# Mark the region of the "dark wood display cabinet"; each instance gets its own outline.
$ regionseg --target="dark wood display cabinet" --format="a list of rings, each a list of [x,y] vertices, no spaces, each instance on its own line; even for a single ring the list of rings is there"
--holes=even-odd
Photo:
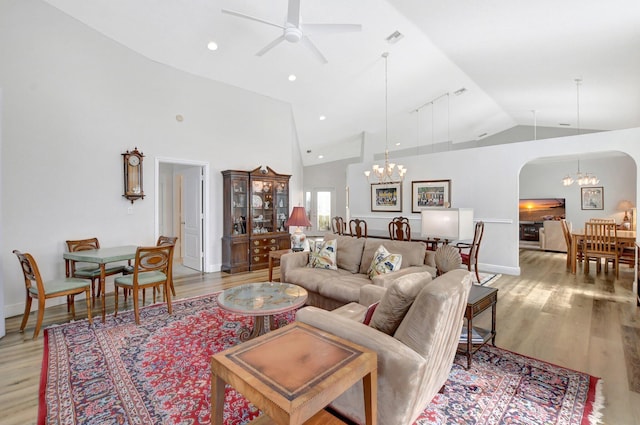
[[[231,273],[268,268],[270,251],[290,248],[290,236],[287,228],[284,224],[288,218],[289,210],[289,183],[290,175],[278,174],[269,167],[260,167],[250,171],[227,170],[222,172],[223,178],[223,206],[222,271]]]

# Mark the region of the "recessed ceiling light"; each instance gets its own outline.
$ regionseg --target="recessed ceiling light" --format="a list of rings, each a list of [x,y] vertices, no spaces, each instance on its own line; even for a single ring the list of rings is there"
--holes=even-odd
[[[478,134],[478,138],[482,138],[488,135],[488,133],[483,133],[479,135]]]
[[[325,157],[322,155],[318,155],[318,159],[322,159]]]
[[[319,120],[323,121],[326,120],[326,116],[324,115],[320,115],[319,118]]]
[[[291,73],[288,77],[288,80],[292,82],[296,80],[297,79],[296,75],[292,74]]]
[[[214,51],[218,49],[218,44],[215,42],[214,41],[210,41],[207,45],[207,48],[212,51]]]
[[[571,124],[569,123],[559,123],[560,126],[571,126]]]
[[[397,142],[396,141],[395,146],[400,146],[401,144],[401,142]]]

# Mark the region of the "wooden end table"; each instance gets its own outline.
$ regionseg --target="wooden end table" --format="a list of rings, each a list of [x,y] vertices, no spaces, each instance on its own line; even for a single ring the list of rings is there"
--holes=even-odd
[[[458,352],[466,355],[467,359],[467,369],[471,367],[472,356],[476,351],[489,341],[495,346],[496,324],[497,288],[487,287],[473,284],[470,291],[467,304],[465,311],[466,325],[466,339],[463,331],[460,339]],[[485,329],[473,327],[473,319],[478,315],[489,308],[490,306],[492,310],[492,323],[490,331]]]
[[[292,252],[292,250],[290,249],[285,249],[281,250],[277,250],[271,251],[269,253],[268,259],[269,257],[268,266],[269,270],[268,279],[270,282],[273,281],[273,276],[274,260],[277,260],[279,262],[280,258],[281,260],[282,255]]]
[[[264,413],[268,418],[259,417],[254,423],[259,424],[274,423],[279,425],[318,424],[333,424],[332,416],[322,409],[358,381],[363,381],[366,425],[375,425],[377,420],[377,356],[376,352],[300,322],[295,322],[282,328],[214,355],[211,360],[211,424],[223,425],[223,416],[225,383],[231,385]]]

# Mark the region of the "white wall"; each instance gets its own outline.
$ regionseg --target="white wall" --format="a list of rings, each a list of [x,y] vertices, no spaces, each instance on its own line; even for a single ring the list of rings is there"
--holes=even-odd
[[[97,236],[103,246],[155,243],[155,158],[163,157],[210,163],[210,221],[206,226],[209,232],[210,269],[218,269],[221,261],[222,201],[222,169],[252,169],[265,164],[282,174],[298,173],[291,192],[302,193],[302,171],[298,155],[288,155],[297,150],[290,105],[240,89],[193,76],[151,61],[110,40],[41,1],[2,1],[0,5],[0,85],[4,89],[3,137],[1,171],[3,249],[0,253],[5,301],[5,315],[21,314],[24,301],[24,290],[17,261],[10,250],[17,249],[33,253],[45,278],[64,276],[64,240]],[[126,213],[131,204],[121,196],[123,183],[121,153],[137,146],[145,155],[144,181],[145,199],[134,202],[132,215]],[[185,118],[180,122],[175,118],[179,114]]]
[[[640,158],[640,128],[631,129],[485,147],[409,157],[402,160],[408,171],[403,186],[403,215],[411,217],[414,223],[419,226],[419,214],[411,214],[411,180],[451,179],[452,207],[473,207],[475,219],[486,221],[480,267],[485,270],[510,274],[519,274],[518,247],[519,243],[518,210],[520,171],[525,164],[537,158],[607,151],[618,151],[627,153],[636,168]],[[365,219],[370,223],[369,228],[385,229],[385,222],[398,213],[371,213],[370,208],[370,187],[363,175],[364,170],[369,169],[374,162],[348,165],[347,182],[350,188],[351,208],[352,215]],[[624,175],[610,185],[623,184],[629,178],[635,179],[633,198],[638,200],[637,175],[630,174],[630,167],[623,170],[591,170],[600,175],[609,172],[612,179],[617,173]],[[550,171],[545,177],[559,185],[563,176],[569,171],[558,168],[553,175]],[[576,188],[566,188],[566,198],[571,198]],[[613,188],[604,180],[605,197]],[[606,204],[611,205],[619,199],[605,199]]]
[[[5,280],[3,270],[4,267],[2,262],[0,262],[0,318],[5,317],[4,311],[5,309],[4,304],[4,291],[1,290],[3,288]],[[3,126],[3,92],[0,84],[0,170],[1,171],[3,143],[2,144]],[[2,214],[4,202],[3,201],[2,174],[0,171],[0,224],[2,221]],[[0,251],[4,252],[6,247],[3,242],[3,229],[1,224],[0,227]],[[5,324],[4,320],[0,320],[0,338],[6,334]]]

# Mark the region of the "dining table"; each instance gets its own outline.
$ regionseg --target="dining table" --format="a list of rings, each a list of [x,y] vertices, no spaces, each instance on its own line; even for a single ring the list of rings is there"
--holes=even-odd
[[[571,263],[571,273],[575,275],[577,268],[577,261],[578,253],[577,246],[583,243],[585,236],[584,228],[571,231],[571,249],[570,253]],[[626,246],[635,246],[636,242],[636,231],[626,230],[617,230],[616,235],[619,244]]]
[[[137,245],[126,245],[124,246],[118,246],[72,252],[64,252],[63,256],[67,272],[70,270],[69,261],[75,261],[96,264],[100,267],[100,286],[102,289],[101,294],[102,318],[103,324],[106,319],[106,288],[105,284],[106,276],[106,264],[111,263],[131,260],[136,257]]]

